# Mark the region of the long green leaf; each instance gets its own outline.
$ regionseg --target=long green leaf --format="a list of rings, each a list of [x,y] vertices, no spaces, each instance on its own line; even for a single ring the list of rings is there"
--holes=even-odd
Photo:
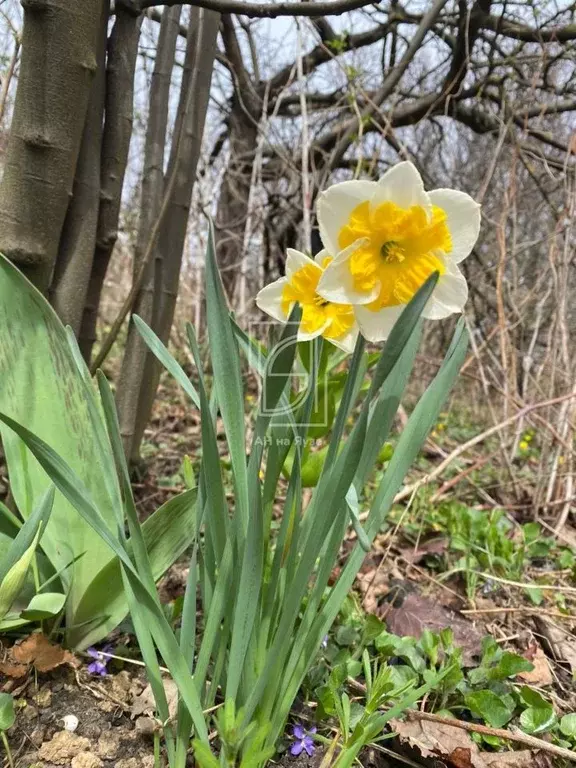
[[[460,321],[442,367],[414,409],[404,430],[371,507],[368,519],[364,529],[369,540],[373,541],[381,527],[401,483],[437,418],[439,412],[455,381],[467,351],[467,338],[464,323]],[[272,728],[272,738],[277,738],[290,705],[294,698],[306,672],[308,660],[316,654],[322,639],[335,619],[345,597],[349,591],[365,557],[365,550],[358,543],[347,561],[345,566],[308,635],[308,639],[303,646],[298,664],[288,668],[287,676],[279,687],[284,693],[283,704],[277,708],[277,717]]]
[[[51,515],[54,501],[55,491],[54,486],[50,485],[35,508],[32,514],[25,522],[19,530],[8,551],[0,561],[0,584],[10,569],[21,559],[24,554],[30,547],[34,539],[41,538]]]
[[[370,398],[377,394],[382,385],[400,357],[420,320],[422,312],[431,296],[439,277],[439,272],[433,272],[406,306],[393,327],[386,342],[374,373],[369,394]]]
[[[133,313],[132,320],[136,328],[152,353],[153,353],[166,369],[183,389],[198,409],[200,406],[200,399],[198,393],[190,380],[180,365],[174,358],[163,343],[150,327],[137,315]]]
[[[366,442],[355,481],[357,492],[361,493],[370,473],[373,469],[378,455],[383,445],[388,438],[404,391],[412,371],[421,336],[421,323],[417,323],[403,350],[386,377],[376,400],[371,407]]]
[[[235,699],[243,673],[249,676],[250,672],[245,662],[248,646],[252,633],[261,595],[264,560],[264,546],[265,536],[259,473],[263,451],[263,443],[268,425],[284,391],[292,371],[296,349],[296,340],[302,311],[297,304],[292,311],[278,343],[269,356],[267,369],[263,381],[262,396],[248,468],[250,519],[237,591],[237,598],[234,613],[230,651],[226,696]],[[252,681],[247,678],[245,685],[250,686]]]
[[[236,515],[239,527],[239,539],[245,536],[248,528],[249,512],[246,458],[244,398],[239,355],[215,256],[214,235],[212,223],[210,223],[206,259],[206,318],[217,399],[225,429],[233,470],[235,487]]]

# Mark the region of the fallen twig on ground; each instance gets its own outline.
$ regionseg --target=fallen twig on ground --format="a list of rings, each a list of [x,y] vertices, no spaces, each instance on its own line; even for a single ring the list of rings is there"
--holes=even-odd
[[[425,720],[459,728],[468,731],[513,741],[531,747],[529,748],[545,751],[562,757],[571,761],[576,762],[576,752],[559,746],[527,734],[516,728],[510,730],[494,728],[477,724],[440,716],[431,713],[416,711],[408,711],[408,719]]]

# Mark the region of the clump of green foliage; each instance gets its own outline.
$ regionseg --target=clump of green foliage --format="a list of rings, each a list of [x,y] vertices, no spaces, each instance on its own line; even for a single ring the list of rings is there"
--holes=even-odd
[[[518,679],[520,673],[533,670],[532,663],[517,653],[504,649],[491,636],[484,639],[478,665],[469,667],[464,663],[462,649],[455,645],[452,631],[449,627],[437,634],[425,630],[419,639],[390,634],[377,617],[363,614],[351,599],[306,679],[303,691],[306,702],[317,702],[315,718],[318,724],[336,722],[338,729],[338,748],[346,757],[370,743],[390,738],[391,733],[382,732],[382,726],[400,711],[405,711],[409,700],[416,701],[421,698],[422,686],[428,686],[425,710],[444,717],[475,722],[499,729],[514,726],[531,735],[546,735],[558,745],[573,748],[576,743],[576,714],[570,713],[558,717],[551,702],[541,693]],[[499,737],[474,733],[471,737],[488,749],[503,749],[506,743]],[[376,721],[379,728],[370,728]]]

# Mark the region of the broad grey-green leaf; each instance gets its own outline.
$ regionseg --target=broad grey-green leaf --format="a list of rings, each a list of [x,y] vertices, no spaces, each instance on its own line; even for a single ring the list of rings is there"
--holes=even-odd
[[[85,648],[100,641],[115,627],[121,622],[128,612],[128,603],[123,589],[121,569],[118,558],[114,558],[102,569],[96,575],[86,590],[76,613],[77,626],[71,630],[69,638],[74,647]],[[194,537],[197,493],[196,489],[191,489],[171,499],[163,505],[143,523],[142,530],[152,568],[154,578],[159,579],[172,564],[190,545]],[[97,619],[96,625],[89,623],[92,619]]]
[[[80,374],[69,346],[65,329],[46,300],[6,258],[0,256],[0,327],[2,331],[2,351],[0,355],[0,410],[44,440],[68,463],[90,491],[105,525],[110,528],[116,524],[114,511],[119,503],[113,460],[100,449],[107,442],[103,420],[96,424],[92,414],[100,413],[98,401],[91,409],[88,402],[96,397],[93,389]],[[80,553],[87,553],[61,576],[70,591],[67,605],[68,623],[73,624],[76,609],[95,573],[111,559],[110,551],[105,543],[78,514],[69,501],[57,493],[51,518],[42,541],[43,549],[57,571],[62,569]],[[49,478],[15,432],[1,424],[0,429],[7,461],[12,493],[21,515],[27,519],[50,483]],[[110,483],[102,481],[106,476],[115,490],[113,498],[109,493]],[[96,441],[94,430],[101,430],[101,440]]]
[[[40,593],[34,596],[28,605],[26,609],[21,612],[21,617],[27,621],[38,621],[51,618],[56,616],[61,612],[64,607],[66,599],[65,595],[61,593],[45,592],[47,593]]]

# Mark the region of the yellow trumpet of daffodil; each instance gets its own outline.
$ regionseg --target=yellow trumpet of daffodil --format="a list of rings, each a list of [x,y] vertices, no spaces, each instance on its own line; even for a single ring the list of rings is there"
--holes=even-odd
[[[318,295],[317,288],[325,269],[331,261],[326,252],[322,251],[313,259],[295,249],[288,249],[285,270],[285,276],[266,286],[256,296],[256,304],[263,311],[280,322],[286,322],[295,303],[299,302],[302,308],[302,316],[298,336],[299,341],[309,340],[321,335],[346,352],[352,352],[358,335],[358,329],[352,307],[348,304],[332,302]]]
[[[426,193],[420,174],[411,162],[402,162],[390,169],[378,182],[361,180],[344,182],[331,186],[319,196],[317,214],[321,238],[326,251],[336,257],[327,265],[317,287],[318,295],[330,302],[352,305],[360,331],[369,341],[385,340],[404,307],[433,272],[439,272],[440,277],[430,300],[423,313],[424,318],[441,319],[462,310],[468,297],[468,286],[458,264],[469,255],[478,237],[480,225],[480,207],[468,194],[450,189],[438,189]]]

